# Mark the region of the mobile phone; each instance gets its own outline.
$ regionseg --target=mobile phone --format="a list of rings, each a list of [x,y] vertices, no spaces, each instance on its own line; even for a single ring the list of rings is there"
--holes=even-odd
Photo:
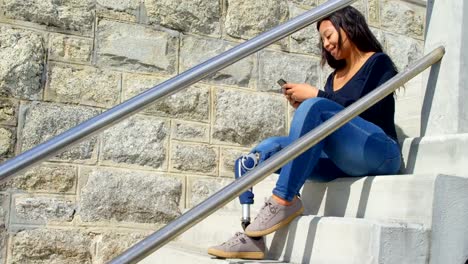
[[[284,85],[287,83],[284,79],[280,79],[276,82],[279,83],[277,84],[281,86],[281,90],[280,89],[281,93],[285,94],[283,93],[285,93],[285,89],[283,88],[282,87]]]
[[[284,79],[279,79],[277,82],[281,87],[287,83]]]

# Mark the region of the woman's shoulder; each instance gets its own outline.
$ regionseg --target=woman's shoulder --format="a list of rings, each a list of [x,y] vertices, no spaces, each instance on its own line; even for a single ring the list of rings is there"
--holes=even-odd
[[[392,60],[386,53],[382,52],[376,52],[369,58],[370,62],[377,63],[383,63],[388,64],[393,66],[393,64]]]
[[[386,53],[382,52],[375,52],[369,59],[366,64],[367,64],[367,72],[382,71],[395,71],[396,73],[396,69],[394,64],[392,60]]]

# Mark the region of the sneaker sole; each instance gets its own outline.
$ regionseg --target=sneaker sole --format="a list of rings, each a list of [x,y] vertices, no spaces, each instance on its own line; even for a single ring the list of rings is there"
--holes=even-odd
[[[298,216],[302,214],[304,210],[304,207],[303,207],[287,218],[271,227],[267,229],[258,231],[249,231],[245,230],[244,232],[247,236],[252,237],[258,237],[265,236],[280,229],[285,226],[286,226],[293,220]]]
[[[263,252],[227,252],[211,248],[209,249],[208,250],[208,254],[212,255],[216,257],[223,258],[244,259],[253,259],[260,260],[264,259],[265,255]]]

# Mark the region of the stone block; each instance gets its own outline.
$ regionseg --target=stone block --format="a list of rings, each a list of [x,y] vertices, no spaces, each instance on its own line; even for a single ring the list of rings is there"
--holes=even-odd
[[[16,126],[17,119],[16,114],[17,114],[18,102],[15,100],[3,98],[0,98],[0,124],[4,125],[15,126]]]
[[[13,224],[45,224],[51,222],[72,222],[76,209],[76,204],[74,198],[70,197],[55,197],[30,195],[28,196],[14,196],[13,199],[11,220]]]
[[[99,110],[88,107],[67,105],[51,103],[32,102],[32,103],[20,106],[20,111],[24,121],[21,128],[20,138],[21,142],[21,151],[27,150],[91,118],[99,114]],[[93,137],[84,141],[76,146],[74,146],[52,158],[52,160],[56,160],[86,163],[90,163],[95,162],[97,154],[97,138]]]
[[[107,221],[114,221],[134,223],[147,223],[156,224],[167,223],[173,220],[180,215],[180,202],[183,195],[183,184],[181,179],[146,172],[103,169],[95,169],[83,172],[83,176],[87,178],[82,184],[80,198],[80,213],[81,218],[84,222]]]
[[[380,27],[380,3],[379,5],[380,0],[367,0],[368,4],[368,24],[371,25],[378,27]]]
[[[198,84],[196,84],[158,101],[153,103],[147,108],[142,111],[145,113],[165,117],[205,122],[209,122],[210,96],[210,92],[208,87]],[[131,98],[151,88],[164,81],[164,79],[150,76],[140,75],[126,75],[124,79],[124,90],[123,94],[124,100]]]
[[[368,21],[367,4],[367,2],[370,0],[358,0],[351,4],[353,5],[350,5],[358,10],[358,11],[362,13],[362,14],[366,19],[366,21]]]
[[[148,19],[151,24],[157,24],[180,31],[216,35],[220,34],[221,1],[189,0],[146,0],[144,4],[145,4]]]
[[[7,230],[3,228],[0,228],[0,263],[6,263],[6,254],[7,246],[6,248],[8,235],[7,233]]]
[[[153,29],[142,25],[131,24],[101,20],[98,25],[97,32],[97,51],[96,55],[98,64],[105,66],[122,68],[134,71],[155,72],[160,72],[168,74],[175,74],[177,70],[178,33]]]
[[[214,124],[212,131],[213,140],[220,142],[224,142],[235,143],[248,146],[266,138],[272,136],[286,135],[286,101],[280,96],[262,93],[255,93],[243,92],[235,90],[219,89],[215,95]]]
[[[292,0],[292,2],[300,5],[305,5],[311,7],[315,7],[317,5],[317,1],[315,0]]]
[[[75,184],[77,177],[77,169],[75,166],[51,164],[47,164],[45,165],[40,165],[32,168],[20,174],[14,176],[5,181],[0,182],[0,190],[6,190],[10,188],[17,189],[29,192],[65,193],[75,193]]]
[[[104,132],[102,136],[102,142],[101,159],[104,164],[110,164],[131,165],[142,166],[155,169],[166,169],[166,164],[167,150],[169,134],[169,124],[167,121],[148,116],[137,115],[125,120]]]
[[[0,161],[3,161],[12,156],[14,152],[14,146],[16,141],[15,130],[11,128],[1,127],[0,128]]]
[[[220,148],[220,176],[225,176],[234,178],[234,168],[235,160],[241,156],[241,155],[249,153],[248,149],[241,150],[243,149],[224,148]]]
[[[0,230],[5,230],[8,224],[9,213],[10,201],[10,195],[6,193],[0,193]]]
[[[196,177],[189,177],[189,184],[188,188],[189,188],[188,192],[190,196],[188,205],[190,208],[195,206],[202,202],[221,189],[231,183],[235,179],[218,178],[200,177],[194,178]]]
[[[0,263],[6,263],[7,238],[8,238],[7,228],[9,216],[10,199],[10,195],[5,193],[0,193]]]
[[[56,64],[49,67],[48,78],[48,83],[46,88],[45,99],[58,102],[67,103],[73,103],[85,105],[109,108],[119,103],[120,85],[121,75],[116,73],[104,71],[96,68],[88,67],[76,67],[65,65]]]
[[[316,27],[316,23],[315,23],[291,35],[291,45],[290,49],[292,52],[312,54],[321,57],[320,35]],[[308,10],[298,8],[297,6],[292,6],[290,11],[291,17],[295,17],[303,13]]]
[[[43,38],[38,34],[32,31],[16,29],[0,26],[0,57],[2,59],[0,63],[0,96],[12,97],[20,99],[34,100],[41,99],[42,89],[41,82],[41,78],[44,67],[45,50]]]
[[[236,0],[227,0],[227,11],[225,23],[225,29],[227,34],[233,37],[238,38],[249,39],[258,35],[288,20],[289,16],[288,0],[260,0],[256,1]]]
[[[316,27],[316,23],[315,23],[291,35],[291,45],[290,50],[293,52],[312,54],[316,56],[321,57],[321,53],[320,36]],[[305,12],[310,10],[310,8],[304,9],[299,7],[295,5],[290,5],[290,17],[292,18],[297,16]],[[366,4],[363,0],[355,2],[352,6],[359,10],[366,17]]]
[[[197,142],[208,143],[209,141],[209,134],[210,128],[208,124],[204,124],[188,122],[178,121],[173,121],[172,132],[171,137],[172,139],[181,140],[193,141]]]
[[[121,0],[117,1],[113,0],[97,0],[97,16],[102,17],[118,20],[136,22],[140,15],[140,0]]]
[[[317,85],[320,79],[319,76],[319,61],[310,57],[298,55],[293,55],[280,52],[270,51],[263,50],[259,54],[259,80],[257,89],[261,91],[281,92],[281,88],[277,85],[277,79],[282,78],[288,82],[297,83],[309,83],[313,85]]]
[[[171,169],[175,171],[192,172],[196,172],[211,175],[216,175],[217,171],[218,157],[218,149],[214,147],[207,145],[201,145],[187,144],[179,142],[172,143],[171,158]]]
[[[360,0],[359,0],[355,2],[350,6],[352,6],[362,13],[365,17],[366,15],[366,0]],[[320,5],[328,1],[329,0],[318,0],[318,4]],[[367,0],[368,1],[370,0]]]
[[[385,41],[387,45],[387,52],[397,67],[399,71],[400,71],[406,68],[418,59],[422,57],[423,53],[423,42],[408,37],[387,33],[385,36]]]
[[[93,43],[92,39],[84,38],[80,38],[72,36],[63,35],[57,34],[51,34],[49,40],[49,58],[53,60],[69,61],[74,62],[89,63],[91,59],[93,48]]]
[[[95,244],[92,239],[92,235],[76,230],[44,229],[36,229],[34,230],[27,230],[21,231],[14,235],[11,242],[12,254],[9,258],[12,264],[33,263],[56,263],[79,264],[89,264],[93,263],[93,256]]]
[[[413,37],[419,38],[423,38],[424,34],[425,16],[425,7],[420,6],[403,1],[389,0],[385,0],[380,2],[381,14],[381,22],[382,28],[389,30],[389,31]]]
[[[101,235],[101,239],[97,244],[97,257],[96,263],[107,263],[132,246],[138,242],[144,239],[149,234],[132,232],[133,233],[126,233],[106,232]]]
[[[187,70],[229,49],[233,48],[235,44],[223,40],[193,37],[191,36],[187,36],[182,39],[180,50],[180,70],[183,71]],[[212,83],[219,84],[233,85],[243,87],[249,87],[254,80],[254,75],[255,67],[254,56],[249,56],[222,70],[206,78],[205,81]]]
[[[91,0],[69,0],[65,1],[43,0],[32,0],[28,1],[18,0],[3,0],[3,7],[5,10],[5,15],[10,18],[28,21],[45,25],[52,26],[62,29],[68,30],[79,31],[85,33],[90,34],[93,26],[95,1]]]
[[[384,51],[385,53],[386,51],[386,41],[384,32],[380,29],[370,26],[369,28],[376,38],[380,43],[381,44]]]

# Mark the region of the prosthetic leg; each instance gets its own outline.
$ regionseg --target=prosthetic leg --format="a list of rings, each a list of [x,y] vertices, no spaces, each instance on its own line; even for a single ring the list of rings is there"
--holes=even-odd
[[[253,169],[257,166],[259,158],[259,153],[249,153],[238,158],[235,162],[234,170],[235,174],[235,178],[237,179],[243,176],[244,174]],[[250,189],[241,194],[239,197],[240,202],[242,206],[242,212],[241,225],[244,230],[250,223],[250,205],[254,203],[254,197],[253,190],[251,187]]]

